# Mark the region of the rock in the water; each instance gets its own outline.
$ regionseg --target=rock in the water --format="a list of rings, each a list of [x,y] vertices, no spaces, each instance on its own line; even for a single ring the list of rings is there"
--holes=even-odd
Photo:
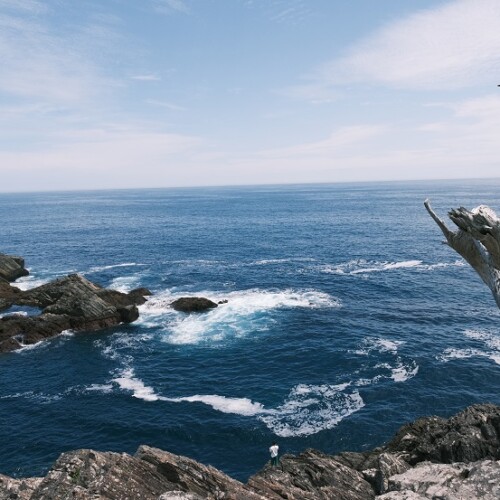
[[[4,254],[0,253],[0,281],[5,280],[3,281],[11,282],[15,281],[17,278],[28,275],[29,273],[27,269],[25,269],[24,259],[20,257],[16,256],[11,256]]]
[[[173,309],[177,311],[186,312],[202,312],[214,308],[218,307],[218,304],[206,298],[202,297],[183,297],[174,301],[170,304]]]
[[[0,300],[8,306],[13,304],[36,307],[42,310],[40,315],[31,317],[11,316],[0,318],[0,352],[11,351],[56,335],[66,330],[81,331],[93,331],[114,326],[123,322],[128,323],[136,320],[139,315],[137,306],[146,300],[137,290],[133,295],[103,288],[78,275],[73,274],[27,291],[22,291],[7,284],[0,284]],[[147,289],[140,290],[149,293]]]

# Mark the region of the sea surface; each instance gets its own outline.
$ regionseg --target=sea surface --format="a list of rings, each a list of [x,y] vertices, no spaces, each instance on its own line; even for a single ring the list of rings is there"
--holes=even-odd
[[[69,273],[79,273],[98,284],[124,291],[146,286],[155,294],[140,309],[141,318],[134,323],[91,334],[65,333],[59,337],[0,356],[0,473],[19,476],[43,475],[62,451],[80,448],[134,452],[141,443],[198,459],[244,481],[268,461],[268,448],[275,439],[283,452],[299,452],[310,446],[331,453],[369,449],[387,441],[401,425],[423,415],[450,416],[470,404],[486,402],[500,403],[500,312],[486,286],[453,250],[442,244],[443,236],[422,205],[427,196],[443,219],[451,207],[486,204],[500,212],[500,181],[492,180],[366,184],[311,185],[0,194],[0,252],[23,255],[31,275],[18,281],[24,290]],[[186,315],[168,308],[173,299],[192,294],[229,302],[205,314]]]

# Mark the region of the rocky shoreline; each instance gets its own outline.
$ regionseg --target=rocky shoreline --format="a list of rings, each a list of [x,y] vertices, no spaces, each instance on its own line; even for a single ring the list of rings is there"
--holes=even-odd
[[[469,407],[451,418],[425,417],[403,426],[389,443],[373,450],[364,452],[345,452],[334,456],[310,449],[297,456],[287,455],[282,456],[278,467],[266,466],[244,484],[211,467],[188,458],[147,446],[141,446],[134,455],[90,450],[78,450],[62,454],[44,478],[30,478],[18,479],[0,475],[0,500],[16,498],[20,500],[73,499],[147,500],[202,499],[260,500],[264,499],[313,500],[367,500],[468,499],[492,500],[500,498],[500,405],[484,404]]]
[[[76,331],[94,331],[115,326],[121,323],[131,323],[139,317],[138,305],[143,304],[150,293],[146,288],[140,288],[127,293],[104,288],[77,274],[72,274],[30,290],[24,291],[10,284],[18,278],[29,274],[21,257],[0,254],[0,313],[7,312],[14,306],[34,308],[39,314],[31,316],[20,313],[6,314],[0,318],[0,353],[16,350],[57,335],[67,330]]]

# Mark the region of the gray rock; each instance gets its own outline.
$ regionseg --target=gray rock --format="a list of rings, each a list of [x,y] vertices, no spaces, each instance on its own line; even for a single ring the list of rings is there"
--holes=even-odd
[[[145,298],[136,291],[133,295],[103,288],[78,275],[74,274],[27,291],[21,291],[7,284],[0,284],[0,299],[9,304],[25,305],[40,308],[41,315],[29,317],[16,316],[0,318],[0,352],[12,351],[26,345],[32,344],[59,334],[65,330],[82,331],[94,331],[114,326],[124,322],[129,323],[136,320],[139,315],[137,304],[143,303]],[[151,293],[145,289],[143,291]]]
[[[325,500],[329,499],[344,500],[369,500],[375,498],[374,491],[368,482],[363,478],[362,474],[336,461],[333,457],[314,450],[308,450],[298,456],[288,455],[281,457],[279,467],[268,466],[260,472],[249,479],[248,485],[266,498],[273,499],[304,500]]]
[[[150,464],[161,475],[166,478],[172,485],[171,489],[179,490],[196,495],[201,498],[252,500],[262,500],[262,496],[254,492],[248,487],[210,466],[203,465],[191,459],[147,446],[141,446],[134,457]]]
[[[42,480],[42,478],[36,478],[14,479],[4,475],[0,474],[0,500],[9,500],[13,499],[22,500],[30,500],[31,496]]]
[[[177,311],[184,312],[202,312],[214,308],[218,307],[218,304],[206,298],[202,297],[183,297],[174,301],[170,304],[173,309]]]
[[[383,453],[378,456],[378,462],[375,471],[374,483],[372,483],[377,494],[380,494],[388,491],[388,486],[389,478],[394,475],[406,472],[410,467],[410,465],[397,455],[389,453]]]
[[[438,417],[421,418],[410,424],[403,426],[398,432],[395,437],[385,448],[389,452],[400,452],[405,454],[406,461],[412,465],[425,461],[444,463],[461,462],[472,462],[486,458],[493,459],[500,459],[500,407],[492,404],[470,406],[469,407],[448,420]]]
[[[28,270],[25,269],[24,260],[23,258],[16,256],[11,256],[4,254],[0,253],[0,279],[9,282],[13,282],[18,278],[29,274]]]
[[[138,500],[156,499],[171,488],[168,480],[156,472],[150,465],[143,461],[134,459],[131,455],[107,452],[100,452],[89,450],[79,450],[62,454],[32,495],[31,500],[66,499],[102,499],[119,500],[123,499]]]
[[[411,493],[419,494],[418,498],[456,500],[470,500],[474,499],[495,500],[500,499],[500,461],[483,460],[470,464],[457,463],[453,464],[433,464],[426,462],[421,463],[404,473],[392,476],[389,481],[389,489],[394,493],[377,497],[385,500],[389,499],[412,498],[404,495]]]

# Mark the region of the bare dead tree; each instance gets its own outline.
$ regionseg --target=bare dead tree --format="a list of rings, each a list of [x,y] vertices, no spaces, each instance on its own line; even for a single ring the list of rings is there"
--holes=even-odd
[[[430,201],[426,198],[424,205],[430,215],[444,234],[447,244],[463,257],[479,275],[483,281],[491,290],[498,307],[500,308],[500,220],[494,211],[489,207],[482,205],[470,211],[462,207],[450,210],[447,215],[458,228],[457,232],[449,230],[446,225],[436,214],[430,205]]]

